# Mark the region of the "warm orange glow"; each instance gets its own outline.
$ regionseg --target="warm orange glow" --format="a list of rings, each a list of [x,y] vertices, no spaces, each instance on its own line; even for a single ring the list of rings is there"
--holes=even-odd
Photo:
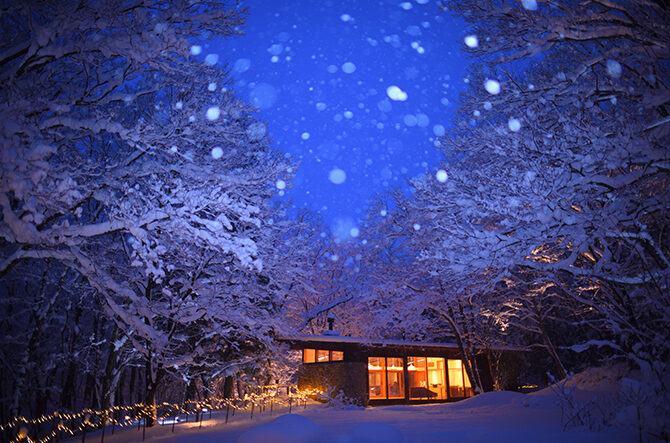
[[[444,362],[444,358],[430,357],[408,357],[408,365],[409,385],[410,399],[446,399],[447,397],[444,370],[445,366]]]
[[[461,360],[449,359],[448,362],[449,392],[450,397],[467,397],[472,396],[472,389],[471,384]]]
[[[386,389],[385,362],[385,358],[381,357],[368,357],[369,399],[383,399],[387,398]]]
[[[325,363],[331,361],[344,361],[344,355],[343,351],[316,350],[315,349],[305,348],[303,351],[303,363]]]
[[[387,369],[387,381],[388,399],[394,399],[405,398],[403,364],[403,358],[398,358],[390,357],[386,359]]]
[[[405,398],[404,382],[403,359],[398,357],[368,357],[369,399],[400,399]]]
[[[315,350],[313,349],[303,349],[303,363],[313,363],[316,361],[315,358]]]

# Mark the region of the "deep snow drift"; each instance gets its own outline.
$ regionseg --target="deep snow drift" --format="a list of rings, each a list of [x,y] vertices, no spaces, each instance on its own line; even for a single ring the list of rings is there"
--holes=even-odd
[[[240,411],[225,425],[225,413],[215,413],[199,427],[198,423],[178,424],[173,433],[170,425],[147,429],[146,441],[277,443],[331,442],[336,443],[373,442],[517,442],[521,441],[540,442],[624,442],[637,441],[637,429],[631,426],[625,428],[598,425],[580,426],[569,416],[573,412],[560,405],[567,388],[573,389],[574,396],[579,402],[594,401],[609,402],[621,388],[623,377],[615,370],[594,369],[572,377],[562,390],[555,386],[530,394],[503,391],[486,393],[457,403],[341,409],[315,403],[293,409],[290,415],[286,409],[274,410],[273,416],[266,411],[251,418],[249,411]],[[142,441],[142,433],[135,428],[118,432],[113,436],[106,435],[105,442],[129,442]],[[100,436],[89,435],[92,441]]]

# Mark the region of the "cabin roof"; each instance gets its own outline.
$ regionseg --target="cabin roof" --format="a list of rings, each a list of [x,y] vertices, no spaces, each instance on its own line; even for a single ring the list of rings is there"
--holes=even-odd
[[[384,348],[426,349],[429,348],[435,350],[459,350],[458,343],[445,343],[406,341],[400,340],[379,339],[345,336],[330,334],[322,335],[298,335],[280,338],[280,341],[288,343],[295,349],[300,348],[307,348],[318,347],[319,344],[345,344],[369,348],[375,347]],[[494,346],[490,348],[497,351],[519,351],[522,350],[514,347],[500,346]]]
[[[449,349],[458,349],[457,343],[444,343],[418,342],[397,340],[375,339],[356,337],[333,335],[297,335],[292,337],[284,338],[281,340],[298,344],[321,343],[340,343],[357,344],[365,346],[385,347],[386,346],[419,347],[435,347]]]

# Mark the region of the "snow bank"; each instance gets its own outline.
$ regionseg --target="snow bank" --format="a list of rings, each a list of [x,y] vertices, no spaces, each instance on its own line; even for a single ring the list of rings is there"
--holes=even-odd
[[[619,417],[599,416],[610,402],[613,414],[620,410],[620,400],[605,396],[607,392],[618,393],[617,380],[628,380],[631,375],[619,368],[593,368],[572,377],[567,388],[577,392],[598,393],[591,401],[583,402],[561,390],[559,386],[530,394],[504,391],[484,393],[459,402],[438,404],[384,406],[365,408],[332,407],[315,403],[292,410],[298,413],[282,415],[276,418],[258,413],[252,420],[249,414],[240,413],[230,418],[230,423],[224,420],[225,412],[216,411],[211,419],[203,422],[203,428],[180,423],[173,434],[170,426],[147,430],[147,441],[178,441],[182,443],[202,443],[206,442],[229,443],[307,443],[312,442],[335,443],[414,442],[418,443],[467,442],[514,443],[522,441],[550,443],[624,443],[637,440],[639,425],[654,426],[650,417],[642,421],[637,419],[636,410],[623,409]],[[110,443],[142,442],[143,434],[135,429],[128,429],[109,437]],[[288,408],[274,408],[274,414],[288,413]]]
[[[455,403],[451,405],[451,409],[459,410],[473,408],[496,406],[500,406],[508,404],[519,404],[527,398],[526,394],[508,391],[495,391],[481,394]]]
[[[323,441],[323,429],[311,420],[301,415],[293,414],[287,414],[281,416],[270,422],[250,429],[242,434],[237,442],[241,443],[315,443]]]
[[[360,442],[373,443],[399,443],[404,441],[401,432],[393,425],[381,423],[361,423],[353,426],[349,432],[349,435],[344,435],[338,439],[338,443],[356,443]]]

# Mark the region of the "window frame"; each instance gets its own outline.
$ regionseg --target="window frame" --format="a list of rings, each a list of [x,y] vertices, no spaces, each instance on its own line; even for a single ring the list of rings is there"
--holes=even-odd
[[[405,358],[397,356],[393,357],[379,356],[374,356],[370,355],[367,358],[368,388],[368,397],[370,401],[385,400],[402,400],[407,399],[406,392],[406,381],[405,362]],[[371,389],[370,380],[371,373],[382,373],[382,382],[383,396],[373,397],[370,394]],[[400,394],[391,396],[389,393],[389,372],[396,374],[399,374],[399,386]],[[382,363],[381,369],[377,370],[370,370],[370,359],[381,359]],[[391,371],[389,371],[389,359],[394,359],[400,362],[400,370],[395,369]]]
[[[302,349],[302,364],[321,364],[335,362],[344,361],[344,351],[336,350],[332,350],[316,348],[306,348],[306,347]],[[313,361],[306,361],[306,357],[307,351],[313,351]],[[327,360],[319,361],[318,357],[320,352],[327,353]],[[333,359],[334,353],[339,353],[338,357],[341,357],[337,359]]]

